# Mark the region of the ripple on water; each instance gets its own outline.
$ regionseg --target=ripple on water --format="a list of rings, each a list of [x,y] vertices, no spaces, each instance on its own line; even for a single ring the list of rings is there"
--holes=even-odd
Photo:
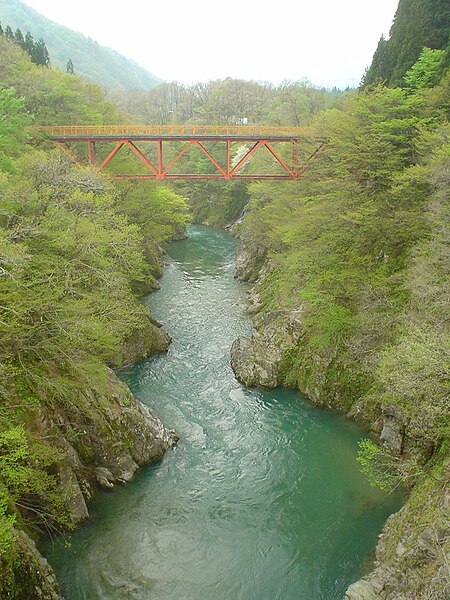
[[[168,266],[160,290],[145,300],[174,339],[167,355],[156,356],[130,369],[123,375],[136,395],[182,436],[179,446],[154,465],[144,468],[131,484],[99,496],[92,506],[93,521],[69,538],[70,546],[57,542],[45,550],[61,581],[66,600],[176,600],[327,600],[340,599],[349,583],[359,576],[361,567],[373,547],[384,520],[398,505],[399,499],[371,488],[359,471],[355,458],[358,440],[365,433],[333,413],[314,408],[292,391],[243,389],[235,380],[229,365],[229,348],[236,336],[249,333],[249,322],[244,310],[245,287],[233,280],[234,240],[222,232],[200,227],[191,227],[191,239],[173,243],[170,250],[172,261]]]

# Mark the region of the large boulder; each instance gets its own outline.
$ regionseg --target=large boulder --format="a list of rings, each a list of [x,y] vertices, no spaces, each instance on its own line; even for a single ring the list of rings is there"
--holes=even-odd
[[[237,379],[246,386],[257,385],[272,388],[285,384],[285,370],[288,360],[289,351],[295,347],[303,333],[302,311],[275,311],[266,313],[252,334],[252,338],[240,337],[231,346],[231,365]]]

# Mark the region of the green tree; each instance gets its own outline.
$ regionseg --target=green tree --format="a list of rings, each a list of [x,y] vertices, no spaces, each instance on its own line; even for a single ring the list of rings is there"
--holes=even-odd
[[[74,66],[72,60],[69,58],[66,65],[66,72],[73,75],[74,73]]]
[[[23,35],[20,29],[18,27],[15,31],[14,36],[15,42],[23,49],[25,49],[25,40]]]
[[[34,44],[31,54],[31,59],[35,64],[43,66],[48,67],[50,63],[50,59],[48,51],[44,41],[41,37],[38,42]]]
[[[25,99],[17,97],[16,92],[14,88],[4,90],[0,90],[0,170],[11,172],[15,170],[14,157],[18,156],[23,150],[23,142],[28,138],[24,128],[31,122],[31,118],[24,109]]]
[[[34,39],[32,35],[29,31],[27,31],[24,42],[25,48],[24,47],[25,50],[29,55],[31,58],[35,45]]]
[[[434,87],[439,81],[442,75],[444,56],[444,50],[433,50],[425,47],[422,51],[418,60],[407,72],[404,77],[405,84],[408,89],[415,90]]]
[[[389,57],[389,44],[383,34],[379,41],[370,66],[365,72],[361,82],[363,88],[369,85],[375,85],[381,83],[385,83],[389,78],[391,71],[391,67]]]

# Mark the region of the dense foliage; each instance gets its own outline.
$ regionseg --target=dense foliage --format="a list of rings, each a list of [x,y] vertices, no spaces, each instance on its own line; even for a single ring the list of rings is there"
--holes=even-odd
[[[187,218],[185,201],[172,191],[163,188],[130,186],[118,189],[93,169],[76,167],[49,146],[32,125],[69,120],[99,123],[124,118],[113,106],[105,102],[101,89],[55,69],[36,66],[14,40],[0,35],[0,256],[0,564],[12,577],[10,567],[17,558],[14,542],[14,527],[21,526],[32,530],[51,531],[69,526],[68,501],[60,491],[57,474],[65,453],[53,447],[51,439],[41,439],[40,421],[43,407],[57,412],[78,401],[80,388],[101,387],[106,379],[106,365],[120,365],[122,344],[141,327],[148,312],[136,297],[136,292],[150,289],[160,268],[161,254],[160,245],[183,232]]]
[[[27,31],[25,37],[22,32],[18,27],[14,33],[9,25],[7,25],[4,30],[0,22],[0,35],[5,35],[10,40],[19,45],[29,56],[32,62],[36,64],[48,67],[50,63],[50,57],[44,41],[41,37],[38,42],[35,42],[31,33]]]
[[[320,127],[330,135],[331,147],[322,161],[288,192],[277,184],[258,183],[251,186],[251,200],[246,223],[268,246],[273,264],[272,274],[262,282],[261,293],[266,309],[295,308],[301,302],[306,310],[306,332],[286,369],[286,380],[307,390],[326,366],[327,380],[323,393],[328,394],[330,403],[336,395],[349,405],[364,398],[399,405],[408,415],[410,431],[436,444],[448,433],[448,357],[448,306],[445,302],[445,229],[448,160],[447,126],[444,111],[448,83],[445,79],[441,87],[426,94],[386,88],[352,96],[320,118]]]
[[[448,67],[448,51],[450,20],[450,9],[447,0],[400,0],[390,32],[389,38],[381,37],[370,66],[363,77],[362,85],[365,87],[383,82],[393,86],[405,84],[403,78],[407,72],[416,62],[424,47],[437,50],[447,50],[445,60]]]

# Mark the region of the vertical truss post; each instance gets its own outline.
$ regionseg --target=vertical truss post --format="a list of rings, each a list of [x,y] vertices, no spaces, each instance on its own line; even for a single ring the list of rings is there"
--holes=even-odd
[[[294,174],[296,179],[298,179],[299,165],[299,141],[300,140],[296,139],[293,142],[293,152],[292,163],[293,167],[292,170]]]
[[[231,140],[227,138],[226,145],[226,173],[225,178],[228,179],[230,178],[230,169],[231,149]]]
[[[163,142],[161,138],[159,138],[157,144],[158,142],[158,171],[157,176],[156,174],[157,179],[162,179],[164,178],[163,157]]]
[[[94,140],[88,140],[88,160],[90,165],[95,165],[97,161],[96,149],[96,145]]]

